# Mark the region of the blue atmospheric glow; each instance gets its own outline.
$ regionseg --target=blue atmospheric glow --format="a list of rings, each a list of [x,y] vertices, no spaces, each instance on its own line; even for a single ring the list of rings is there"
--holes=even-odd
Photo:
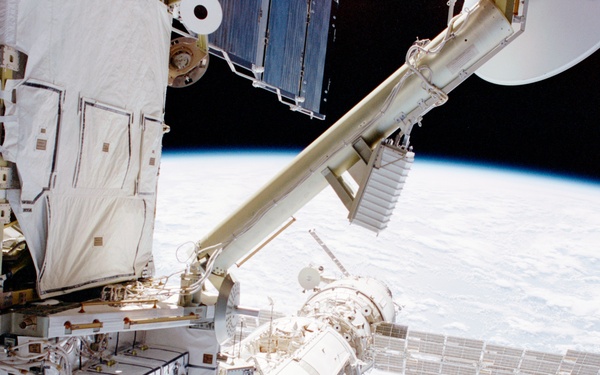
[[[546,170],[506,164],[478,161],[416,155],[415,160],[415,164],[426,163],[432,165],[472,169],[490,172],[495,172],[532,177],[551,179],[555,181],[559,180],[564,182],[581,184],[596,188],[600,187],[600,180]],[[192,157],[227,158],[244,156],[251,157],[287,157],[292,158],[300,153],[301,149],[294,149],[276,148],[272,149],[236,148],[222,148],[194,149],[187,149],[167,150],[163,151],[163,157],[167,158]]]

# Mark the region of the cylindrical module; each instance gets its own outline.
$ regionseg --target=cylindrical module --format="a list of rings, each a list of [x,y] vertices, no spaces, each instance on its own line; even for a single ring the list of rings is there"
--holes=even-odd
[[[396,314],[390,290],[380,281],[370,278],[349,277],[331,283],[311,296],[302,308],[297,317],[289,317],[273,320],[264,324],[244,339],[238,349],[234,346],[227,362],[220,364],[219,375],[237,374],[244,370],[254,374],[254,369],[263,374],[359,374],[369,362],[367,350],[370,343],[372,325],[382,322],[393,322]]]
[[[364,359],[371,331],[372,324],[383,322],[394,322],[396,312],[391,293],[388,287],[380,281],[370,278],[360,278],[347,278],[333,282],[311,296],[301,309],[299,315],[328,321],[331,326],[350,344],[359,359]]]

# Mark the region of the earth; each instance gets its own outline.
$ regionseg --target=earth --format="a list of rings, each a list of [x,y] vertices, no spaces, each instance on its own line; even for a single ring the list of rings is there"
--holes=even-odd
[[[351,274],[374,277],[388,284],[400,311],[396,320],[411,329],[486,340],[486,342],[562,354],[568,349],[600,353],[600,183],[518,170],[421,158],[418,154],[388,228],[378,235],[348,223],[346,209],[329,187],[295,215],[296,222],[241,267],[231,270],[241,283],[241,303],[246,307],[269,308],[269,297],[275,301],[275,310],[294,315],[308,297],[297,281],[298,272],[307,265],[324,266],[326,274],[340,277],[342,273],[309,234],[313,228]],[[190,241],[196,242],[293,159],[294,153],[232,151],[216,152],[165,153],[162,160],[155,230],[154,252],[157,275],[168,275],[184,269]]]

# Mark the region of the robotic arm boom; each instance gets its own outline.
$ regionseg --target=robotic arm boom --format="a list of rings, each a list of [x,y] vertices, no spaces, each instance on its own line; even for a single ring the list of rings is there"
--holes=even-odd
[[[444,103],[447,99],[447,93],[467,78],[480,66],[501,49],[514,34],[511,20],[507,19],[506,1],[497,0],[505,5],[503,10],[491,0],[481,0],[471,9],[463,12],[451,20],[447,29],[431,41],[417,41],[408,51],[405,65],[401,67],[295,158],[290,164],[236,211],[199,242],[199,259],[211,257],[215,251],[219,252],[211,269],[211,281],[218,289],[229,268],[236,263],[279,226],[326,187],[332,176],[338,178],[361,160],[361,153],[370,154],[371,150],[397,130],[404,136],[403,148],[408,147],[408,137],[414,125],[431,109]]]

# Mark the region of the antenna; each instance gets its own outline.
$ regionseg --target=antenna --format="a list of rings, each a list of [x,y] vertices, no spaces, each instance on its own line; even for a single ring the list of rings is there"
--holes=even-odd
[[[525,32],[513,41],[489,61],[476,71],[477,75],[490,82],[505,85],[518,85],[536,82],[551,77],[568,69],[580,62],[597,50],[600,46],[600,23],[598,19],[600,12],[600,1],[580,0],[531,0],[526,3],[523,16],[517,20],[525,24]],[[465,1],[465,7],[474,1]]]
[[[271,358],[270,357],[271,351],[271,346],[273,330],[273,320],[274,306],[274,302],[272,298],[268,297],[270,308],[271,306],[270,316],[269,333],[267,347],[267,359]]]
[[[312,229],[308,231],[315,240],[329,256],[337,266],[346,278],[351,276],[350,274],[333,253],[320,238],[316,233],[315,229]]]

